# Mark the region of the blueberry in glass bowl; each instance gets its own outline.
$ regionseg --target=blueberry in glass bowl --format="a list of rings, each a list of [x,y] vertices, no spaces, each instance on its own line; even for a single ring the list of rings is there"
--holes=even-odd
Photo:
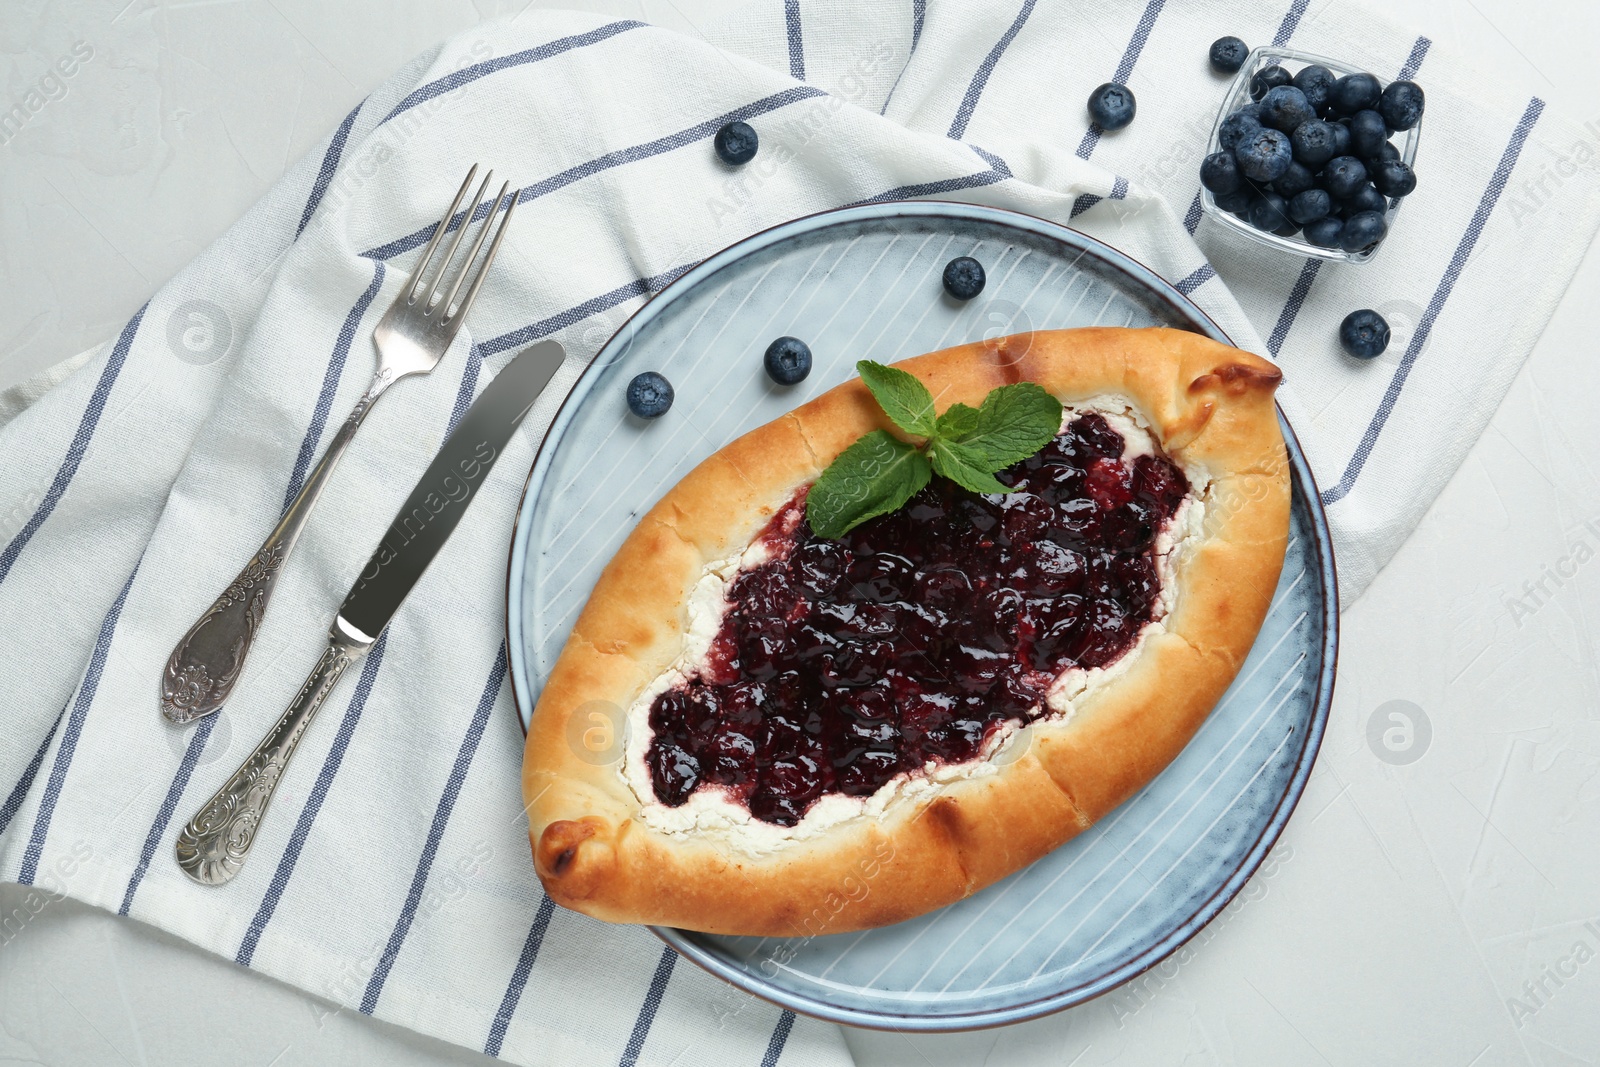
[[[1250,52],[1231,82],[1216,119],[1200,178],[1202,211],[1224,232],[1303,257],[1355,263],[1370,261],[1394,226],[1399,206],[1420,184],[1414,167],[1425,106],[1424,90],[1411,81],[1387,82],[1358,67],[1334,59],[1280,47],[1261,47]]]

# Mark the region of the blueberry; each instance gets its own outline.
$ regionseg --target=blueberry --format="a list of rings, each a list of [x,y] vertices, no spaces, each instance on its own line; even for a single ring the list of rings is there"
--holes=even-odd
[[[1351,154],[1351,136],[1350,129],[1347,123],[1342,121],[1330,122],[1335,140],[1335,158]]]
[[[1215,202],[1221,209],[1237,215],[1248,210],[1249,206],[1254,198],[1254,194],[1246,186],[1242,186],[1234,192],[1213,194]]]
[[[1250,84],[1250,95],[1253,100],[1259,101],[1273,88],[1290,84],[1292,80],[1290,75],[1282,66],[1272,65],[1262,69],[1252,76]]]
[[[1304,234],[1308,242],[1319,247],[1328,248],[1338,248],[1344,224],[1341,219],[1330,216],[1313,221],[1305,225]]]
[[[1342,216],[1347,219],[1364,212],[1375,212],[1382,215],[1388,211],[1388,201],[1372,184],[1363,182],[1350,197],[1342,199],[1339,205]]]
[[[1219,146],[1226,151],[1234,151],[1239,141],[1261,127],[1259,104],[1250,104],[1230,114],[1220,125],[1218,136]]]
[[[1397,198],[1407,196],[1416,188],[1416,177],[1412,168],[1401,160],[1386,160],[1379,161],[1372,173],[1372,180],[1378,192],[1387,197]]]
[[[986,276],[982,265],[973,257],[963,256],[952,260],[944,268],[942,279],[945,290],[956,299],[965,301],[975,297],[985,288]]]
[[[1425,98],[1422,88],[1412,81],[1395,81],[1385,88],[1380,97],[1378,109],[1389,127],[1394,130],[1400,131],[1412,129],[1422,117],[1425,106]]]
[[[722,127],[714,137],[714,147],[717,154],[728,165],[741,165],[750,161],[756,155],[758,147],[758,138],[755,130],[747,123],[740,121],[734,121]]]
[[[1225,36],[1212,43],[1209,54],[1210,65],[1214,71],[1224,74],[1236,73],[1242,66],[1249,52],[1249,46],[1241,39],[1234,36]]]
[[[1289,134],[1304,123],[1315,119],[1315,114],[1302,91],[1290,85],[1274,87],[1261,100],[1262,109],[1261,122],[1266,126]]]
[[[1363,160],[1371,170],[1376,163],[1386,160],[1398,160],[1402,157],[1397,147],[1392,143],[1386,140],[1379,152]]]
[[[1243,179],[1239,172],[1235,158],[1231,152],[1219,151],[1208,156],[1203,160],[1200,170],[1200,180],[1202,185],[1216,194],[1233,192],[1242,186]]]
[[[1293,76],[1292,84],[1304,94],[1308,102],[1319,115],[1326,113],[1332,87],[1337,78],[1330,69],[1319,64],[1312,64],[1302,69]]]
[[[1330,105],[1336,114],[1347,116],[1352,115],[1361,110],[1376,107],[1381,94],[1381,88],[1377,79],[1372,74],[1360,73],[1347,75],[1336,79],[1330,94]]]
[[[1135,96],[1127,86],[1117,83],[1105,83],[1096,88],[1089,96],[1087,107],[1091,120],[1104,131],[1120,130],[1132,123],[1136,110]]]
[[[1277,130],[1261,128],[1240,141],[1234,152],[1240,169],[1246,177],[1259,182],[1267,182],[1275,180],[1286,172],[1292,162],[1292,148],[1288,137]]]
[[[1326,217],[1331,212],[1332,202],[1326,191],[1319,189],[1308,189],[1289,200],[1288,215],[1296,224],[1305,225]]]
[[[1337,124],[1314,120],[1302,124],[1290,134],[1295,160],[1314,170],[1319,170],[1337,154]]]
[[[804,342],[791,336],[782,336],[772,341],[764,353],[764,368],[769,377],[779,385],[794,385],[806,378],[812,367],[812,352]]]
[[[1288,212],[1287,202],[1278,194],[1267,192],[1253,200],[1248,210],[1249,222],[1258,229],[1274,232],[1287,228],[1292,232],[1298,228],[1293,222]]]
[[[1364,165],[1357,159],[1352,156],[1342,156],[1334,159],[1327,164],[1322,173],[1322,186],[1335,199],[1348,199],[1368,178],[1368,173]]]
[[[1311,170],[1299,162],[1292,162],[1282,175],[1271,183],[1272,190],[1289,199],[1316,186],[1316,178]]]
[[[1383,216],[1374,210],[1350,215],[1345,221],[1341,234],[1339,248],[1348,253],[1361,253],[1373,248],[1385,237],[1388,228]]]
[[[1351,154],[1363,159],[1380,157],[1388,137],[1387,128],[1381,115],[1375,110],[1363,109],[1351,116],[1350,126],[1352,149]]]
[[[670,408],[674,399],[674,390],[666,378],[655,371],[647,371],[637,375],[630,381],[626,391],[627,405],[634,415],[644,419],[653,419],[664,415]]]
[[[1347,354],[1360,359],[1372,359],[1382,354],[1387,348],[1390,338],[1390,329],[1385,319],[1373,309],[1363,309],[1352,312],[1341,321],[1339,333],[1341,345]]]

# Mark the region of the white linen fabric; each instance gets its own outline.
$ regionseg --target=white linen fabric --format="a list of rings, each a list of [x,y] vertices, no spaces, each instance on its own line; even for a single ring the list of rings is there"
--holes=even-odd
[[[508,531],[539,434],[587,358],[650,294],[721,246],[791,217],[861,201],[940,196],[1003,206],[1078,226],[1148,263],[1197,300],[1242,347],[1269,354],[1287,369],[1284,403],[1322,483],[1348,603],[1392,555],[1486,423],[1589,245],[1600,208],[1594,131],[1561,121],[1538,99],[1475,73],[1465,60],[1339,0],[1308,14],[1308,0],[1107,0],[1094,4],[762,0],[700,41],[634,22],[539,10],[464,34],[395,74],[227,233],[62,380],[0,398],[0,624],[6,728],[0,739],[0,876],[131,915],[351,1009],[524,1063],[845,1063],[839,1031],[752,999],[683,964],[644,930],[604,925],[552,906],[532,875],[517,782],[522,740],[505,675],[502,610]],[[1209,72],[1206,45],[1223,33],[1339,56],[1388,77],[1414,73],[1429,92],[1417,191],[1374,263],[1318,266],[1237,244],[1198,218],[1196,171],[1226,80]],[[571,357],[451,541],[369,657],[335,692],[285,779],[243,874],[225,889],[192,885],[170,859],[176,830],[254,744],[318,657],[334,609],[451,423],[517,348],[553,335]],[[521,182],[519,216],[465,333],[431,376],[405,381],[371,413],[286,570],[242,684],[222,714],[180,731],[157,716],[157,677],[175,641],[264,536],[369,378],[376,357],[368,338],[471,160]],[[1398,335],[1389,355],[1362,365],[1338,353],[1337,322],[1364,305],[1385,310]],[[1133,127],[1103,136],[1088,126],[1083,101],[1105,80],[1130,83],[1141,105]],[[714,158],[711,136],[735,117],[759,129],[762,154],[738,172]]]

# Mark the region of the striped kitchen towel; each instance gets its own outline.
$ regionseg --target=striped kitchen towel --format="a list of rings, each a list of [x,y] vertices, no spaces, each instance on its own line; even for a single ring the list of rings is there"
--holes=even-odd
[[[1270,354],[1287,369],[1284,402],[1322,482],[1348,600],[1395,551],[1476,437],[1544,325],[1595,231],[1600,201],[1592,138],[1537,98],[1475,73],[1466,61],[1343,0],[1308,11],[1308,0],[1105,0],[1095,3],[760,0],[701,41],[632,22],[540,10],[464,34],[390,78],[214,246],[155,294],[116,336],[52,389],[0,400],[0,639],[7,728],[0,737],[0,874],[138,918],[351,1009],[524,1063],[846,1063],[840,1032],[749,998],[694,970],[640,929],[608,926],[553,907],[532,875],[518,790],[521,737],[506,680],[502,611],[507,534],[539,432],[585,359],[651,294],[719,247],[787,218],[851,203],[913,197],[963,198],[1071,222],[1169,276],[1243,346]],[[1430,94],[1416,193],[1378,259],[1366,266],[1304,264],[1228,243],[1199,218],[1195,172],[1225,83],[1206,67],[1206,45],[1223,32],[1342,57],[1384,75],[1415,74]],[[301,747],[242,875],[223,891],[192,885],[170,859],[176,828],[255,743],[318,656],[330,614],[448,427],[517,347],[557,336],[572,357],[440,559]],[[465,333],[434,374],[402,384],[369,418],[287,568],[243,685],[222,714],[180,731],[157,718],[157,676],[173,643],[278,517],[374,366],[370,334],[468,161],[477,158],[522,182],[518,220]],[[1361,305],[1385,311],[1398,335],[1388,356],[1358,365],[1337,352],[1336,323]],[[1112,78],[1130,83],[1141,101],[1134,126],[1103,136],[1083,114],[1090,88]],[[717,163],[709,139],[736,117],[760,130],[762,155],[738,173]]]

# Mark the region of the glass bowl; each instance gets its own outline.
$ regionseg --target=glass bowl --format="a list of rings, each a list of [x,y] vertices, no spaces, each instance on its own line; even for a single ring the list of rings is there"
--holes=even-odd
[[[1250,103],[1250,81],[1257,72],[1274,64],[1287,66],[1293,74],[1308,65],[1321,64],[1339,76],[1370,71],[1323,56],[1285,48],[1268,46],[1253,49],[1231,84],[1214,123],[1206,154],[1220,151],[1220,129],[1224,120],[1237,109]],[[1364,252],[1348,253],[1336,248],[1324,248],[1308,243],[1301,234],[1285,237],[1258,229],[1217,205],[1212,192],[1201,186],[1203,212],[1222,227],[1251,241],[1304,257],[1363,264],[1376,255],[1383,242]],[[1409,165],[1413,164],[1420,138],[1422,121],[1403,133],[1396,146],[1402,160]],[[1392,230],[1402,199],[1391,199],[1386,221]],[[1379,77],[1379,84],[1386,87],[1390,83]]]

